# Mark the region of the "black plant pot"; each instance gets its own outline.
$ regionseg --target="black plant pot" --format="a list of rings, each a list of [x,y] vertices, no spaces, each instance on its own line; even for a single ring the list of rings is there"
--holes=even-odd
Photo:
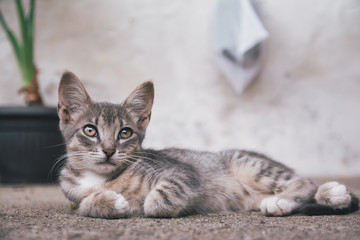
[[[0,182],[9,184],[20,183],[45,183],[54,182],[57,177],[57,168],[52,169],[57,158],[65,153],[65,147],[63,139],[58,127],[59,123],[59,119],[57,113],[56,108],[38,106],[30,107],[0,107]]]

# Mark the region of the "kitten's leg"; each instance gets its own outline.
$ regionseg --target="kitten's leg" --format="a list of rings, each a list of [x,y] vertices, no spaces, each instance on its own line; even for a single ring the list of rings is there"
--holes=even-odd
[[[101,190],[95,191],[91,193],[82,200],[79,206],[78,211],[80,215],[85,216],[93,217],[112,218],[122,217],[126,216],[129,212],[129,203],[122,195],[115,192],[111,190]]]
[[[76,173],[74,169],[69,166],[65,166],[61,172],[60,179],[60,183],[62,190],[65,195],[70,201],[74,203],[78,213],[83,216],[95,217],[112,218],[125,216],[129,214],[129,204],[123,196],[111,190],[106,190],[99,187],[88,186],[80,184],[78,178],[80,173]]]
[[[357,197],[350,192],[345,185],[335,182],[329,182],[322,185],[319,188],[308,179],[303,179],[303,178],[290,184],[287,190],[280,194],[269,197],[263,200],[260,207],[264,214],[272,216],[278,216],[287,215],[295,211],[303,212],[308,215],[322,215],[345,214],[357,211],[359,209]]]
[[[279,193],[275,194],[262,200],[260,205],[260,209],[262,213],[268,216],[283,216],[288,215],[292,213],[301,207],[309,201],[314,195],[316,191],[317,187],[311,180],[304,178],[294,176],[293,180],[280,182],[278,187],[283,190]]]
[[[327,182],[319,187],[317,192],[316,193],[315,198],[316,202],[322,205],[326,206],[330,206],[336,209],[338,209],[347,208],[351,202],[351,194],[347,187],[344,185],[337,182]]]
[[[323,215],[346,214],[354,212],[359,210],[359,199],[352,193],[349,190],[346,186],[337,182],[327,182],[319,187],[314,197],[314,201],[313,201],[308,204],[306,204],[302,210],[305,214],[310,215]]]
[[[145,200],[144,205],[144,210],[145,216],[152,217],[176,217],[189,206],[190,201],[193,197],[194,193],[191,188],[184,183],[179,181],[174,180],[164,181],[166,180],[160,182],[150,191]]]
[[[225,159],[230,158],[231,160],[231,168],[233,176],[236,176],[236,181],[239,182],[242,187],[246,186],[249,198],[252,198],[253,205],[247,207],[247,209],[260,209],[262,213],[268,216],[279,216],[288,215],[296,211],[311,199],[315,194],[317,187],[311,180],[296,175],[293,170],[280,163],[273,160],[261,154],[245,151],[230,151],[222,153]]]

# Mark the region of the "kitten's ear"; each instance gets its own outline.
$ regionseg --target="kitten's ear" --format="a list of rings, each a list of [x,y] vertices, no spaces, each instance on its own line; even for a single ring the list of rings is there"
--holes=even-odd
[[[137,87],[128,97],[122,105],[129,109],[129,115],[134,116],[135,120],[140,128],[145,129],[149,123],[151,116],[151,112],[154,99],[154,87],[152,81],[147,81]]]
[[[59,118],[67,123],[71,122],[73,119],[73,115],[82,111],[89,105],[92,101],[90,97],[82,84],[75,74],[71,72],[64,72],[61,78],[58,90],[58,112]]]

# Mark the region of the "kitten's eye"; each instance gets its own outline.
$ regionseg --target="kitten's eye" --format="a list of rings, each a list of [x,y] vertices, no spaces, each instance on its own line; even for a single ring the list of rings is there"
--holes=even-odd
[[[133,132],[132,129],[126,127],[126,128],[121,129],[119,135],[119,139],[126,139],[132,136]]]
[[[97,132],[96,127],[95,127],[91,125],[86,125],[83,130],[83,131],[87,136],[91,137],[95,137],[97,136]]]

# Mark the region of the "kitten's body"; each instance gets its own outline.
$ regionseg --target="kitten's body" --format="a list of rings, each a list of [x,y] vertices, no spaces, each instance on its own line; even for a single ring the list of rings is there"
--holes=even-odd
[[[67,198],[78,205],[78,213],[85,216],[111,218],[137,215],[161,217],[170,217],[198,213],[250,210],[261,210],[265,215],[282,216],[297,212],[303,212],[311,214],[343,214],[358,210],[357,198],[350,193],[345,186],[335,182],[327,183],[318,188],[311,180],[298,176],[291,169],[260,154],[238,150],[229,150],[215,153],[176,149],[166,149],[159,151],[142,149],[141,144],[150,120],[153,97],[153,85],[149,82],[140,86],[120,105],[92,102],[79,80],[72,73],[64,73],[59,88],[59,105],[60,127],[67,143],[68,159],[60,175],[61,187]]]

